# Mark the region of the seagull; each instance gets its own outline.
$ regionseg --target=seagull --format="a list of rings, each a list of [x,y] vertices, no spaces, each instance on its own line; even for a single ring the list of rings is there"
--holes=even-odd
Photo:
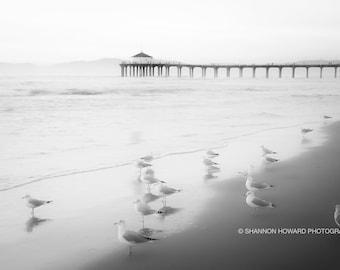
[[[249,176],[248,175],[247,180],[245,185],[248,190],[251,191],[252,191],[267,189],[275,187],[272,185],[266,184],[268,183],[263,183],[255,182],[251,176]]]
[[[336,205],[335,209],[334,218],[335,222],[339,228],[340,226],[340,205]]]
[[[325,119],[329,119],[333,118],[333,117],[326,115],[324,115],[323,118]]]
[[[214,162],[207,158],[205,158],[204,157],[203,162],[206,166],[218,165],[218,163]]]
[[[153,177],[155,173],[153,169],[149,168],[147,168],[147,169],[144,173],[145,175],[152,176]]]
[[[166,196],[169,196],[175,193],[177,193],[181,191],[181,189],[177,189],[169,187],[160,182],[159,181],[156,185],[156,191],[164,197],[164,201],[163,202],[165,206],[166,202]]]
[[[304,135],[308,133],[313,131],[313,129],[307,128],[301,128],[301,133]]]
[[[269,156],[264,156],[263,159],[264,162],[268,164],[274,163],[280,161],[277,159],[273,158]]]
[[[250,207],[255,208],[255,212],[257,208],[262,207],[274,208],[275,206],[274,204],[268,201],[266,201],[260,198],[256,197],[254,192],[252,191],[248,191],[246,194],[246,202]]]
[[[129,257],[132,253],[132,246],[137,245],[135,244],[140,244],[154,241],[160,239],[157,239],[145,236],[134,231],[128,230],[126,228],[126,224],[124,220],[121,220],[115,223],[114,224],[114,225],[118,225],[118,238],[120,242],[129,246]]]
[[[141,175],[140,180],[148,186],[148,190],[150,191],[150,186],[151,184],[155,184],[160,182],[161,183],[166,183],[166,182],[154,177],[155,176],[147,175]]]
[[[30,195],[26,195],[21,199],[26,199],[27,203],[27,206],[32,209],[32,215],[34,215],[34,210],[35,208],[43,205],[48,204],[52,202],[51,200],[49,201],[40,200],[31,198],[31,196]]]
[[[153,166],[151,164],[146,162],[142,160],[139,160],[136,165],[136,167],[140,169],[140,171],[144,168]]]
[[[206,153],[209,158],[213,158],[219,156],[219,154],[211,150],[208,150]]]
[[[177,189],[169,187],[165,185],[160,182],[156,184],[156,190],[160,193],[165,196],[168,196],[181,191],[181,189]]]
[[[157,178],[151,175],[143,175],[145,174],[141,175],[141,181],[146,184],[151,185],[149,184],[154,184],[162,181]],[[163,182],[165,183],[164,180]]]
[[[271,150],[266,148],[262,145],[261,147],[263,154],[264,155],[271,154],[275,154],[278,153]]]
[[[150,206],[145,203],[144,203],[140,200],[136,200],[138,201],[133,202],[135,211],[142,215],[142,219],[143,229],[144,227],[144,216],[151,215],[157,212],[155,211],[157,210],[152,209]]]
[[[142,160],[147,161],[145,162],[150,162],[154,159],[153,155],[149,154],[151,155],[147,155],[140,158]]]

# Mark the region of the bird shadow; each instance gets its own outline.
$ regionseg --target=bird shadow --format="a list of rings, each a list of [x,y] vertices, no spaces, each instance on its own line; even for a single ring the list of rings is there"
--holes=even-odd
[[[32,233],[35,228],[44,224],[47,222],[52,221],[52,219],[45,219],[33,216],[31,216],[26,222],[25,226],[27,234],[28,233]]]
[[[205,175],[204,175],[203,179],[205,183],[206,183],[214,179],[218,178],[219,177],[213,174],[215,173],[211,173],[209,172]]]

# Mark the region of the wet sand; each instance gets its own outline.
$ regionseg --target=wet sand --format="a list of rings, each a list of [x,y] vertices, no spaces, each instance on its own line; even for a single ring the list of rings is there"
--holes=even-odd
[[[263,170],[254,174],[254,180],[270,183],[276,187],[272,190],[257,192],[257,196],[275,203],[277,207],[273,209],[259,209],[257,214],[246,203],[243,195],[246,191],[244,184],[245,180],[240,177],[217,182],[209,186],[214,196],[205,206],[198,220],[197,226],[147,245],[135,247],[132,256],[127,256],[127,250],[126,246],[87,265],[86,270],[125,269],[256,269],[336,269],[339,264],[338,256],[340,247],[340,235],[322,234],[239,234],[237,229],[258,228],[269,228],[273,229],[288,228],[336,228],[333,217],[336,204],[340,204],[340,121],[324,128],[327,138],[326,144],[319,146],[311,146],[303,153],[291,159],[281,161],[275,164],[265,166]]]

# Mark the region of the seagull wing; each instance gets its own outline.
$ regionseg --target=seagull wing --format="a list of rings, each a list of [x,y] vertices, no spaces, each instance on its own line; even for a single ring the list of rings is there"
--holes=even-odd
[[[29,199],[28,203],[35,207],[37,207],[43,205],[47,203],[47,201],[35,199],[31,198],[32,199]]]
[[[272,203],[261,199],[257,197],[253,197],[252,202],[254,204],[258,206],[265,207],[271,207],[272,205]]]
[[[137,244],[141,243],[150,242],[148,241],[158,240],[156,239],[144,236],[133,231],[128,230],[123,234],[123,238],[127,241],[131,243]]]
[[[179,190],[166,186],[162,186],[161,190],[160,191],[165,194],[166,194],[166,195],[175,193],[179,191]]]

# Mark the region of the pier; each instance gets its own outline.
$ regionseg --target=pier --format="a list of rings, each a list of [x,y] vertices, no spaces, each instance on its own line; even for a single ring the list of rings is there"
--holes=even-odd
[[[330,62],[326,64],[298,64],[300,63],[278,64],[273,63],[267,64],[202,64],[204,65],[196,64],[187,64],[179,62],[157,60],[150,56],[142,52],[132,57],[131,61],[124,61],[120,64],[122,77],[147,77],[162,76],[169,77],[171,68],[177,69],[177,77],[182,77],[182,70],[186,68],[189,72],[189,77],[194,77],[194,72],[198,72],[204,78],[206,77],[208,69],[212,69],[215,78],[217,78],[219,74],[219,70],[225,70],[225,77],[229,78],[231,74],[231,69],[237,69],[240,78],[242,78],[245,69],[252,69],[252,77],[255,78],[257,69],[264,69],[266,78],[269,78],[270,70],[273,69],[278,69],[278,77],[282,79],[282,73],[284,69],[290,69],[292,78],[295,78],[296,69],[301,68],[305,69],[305,75],[307,79],[309,76],[309,72],[311,68],[319,68],[319,77],[322,78],[324,68],[334,68],[334,78],[337,78],[337,70],[340,65],[339,63],[334,63]]]

